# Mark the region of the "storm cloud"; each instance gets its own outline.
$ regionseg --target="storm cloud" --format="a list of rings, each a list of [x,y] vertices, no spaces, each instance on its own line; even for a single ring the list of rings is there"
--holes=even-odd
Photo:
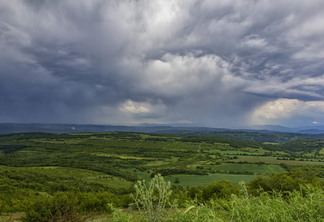
[[[324,123],[324,4],[322,0],[285,0],[281,1],[259,0],[250,1],[236,0],[155,0],[128,0],[124,1],[110,0],[56,0],[0,0],[0,122],[33,122],[123,124],[128,125],[144,123],[184,123],[202,126],[225,127],[239,127],[254,124],[281,124],[292,126]]]

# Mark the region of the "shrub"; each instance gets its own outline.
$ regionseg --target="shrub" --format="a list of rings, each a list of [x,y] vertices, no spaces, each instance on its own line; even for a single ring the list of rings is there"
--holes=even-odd
[[[159,173],[151,180],[148,185],[144,180],[137,182],[134,186],[135,190],[135,194],[133,196],[134,201],[136,206],[143,216],[150,221],[155,222],[161,221],[163,217],[163,213],[165,212],[166,205],[168,204],[171,193],[172,193],[171,188],[171,183],[164,180],[164,179]]]
[[[238,194],[240,190],[238,186],[233,184],[229,181],[223,180],[219,180],[221,181],[217,181],[203,188],[202,196],[204,201],[208,201],[211,199],[216,199],[221,198],[226,199],[230,198],[232,194]]]
[[[132,215],[124,212],[122,210],[115,208],[112,204],[108,204],[108,205],[111,209],[112,213],[112,217],[110,221],[113,222],[131,222],[132,220]]]
[[[259,177],[253,180],[248,184],[249,188],[249,190],[255,194],[259,193],[255,191],[259,190],[270,192],[291,192],[295,190],[298,190],[301,185],[311,184],[309,185],[311,185],[320,187],[324,185],[322,181],[315,175],[308,172],[302,171],[298,171],[296,172],[292,172],[273,174],[270,175],[265,177]]]
[[[298,191],[296,190],[284,196],[280,193],[274,193],[271,195],[266,192],[261,193],[259,197],[253,197],[249,196],[241,197],[233,196],[230,207],[231,217],[231,221],[249,221],[253,222],[260,221],[275,221],[279,222],[300,221],[311,221],[315,222],[320,221],[324,221],[324,207],[323,203],[324,195],[323,190],[310,187],[304,187],[302,191]]]
[[[219,222],[223,221],[222,219],[217,216],[216,212],[212,207],[205,205],[200,205],[198,206],[190,205],[184,212],[179,210],[176,213],[172,214],[173,218],[169,220],[166,221],[171,222]]]
[[[25,216],[21,219],[25,222],[84,222],[87,218],[81,214],[80,215],[81,210],[77,198],[72,194],[60,193],[50,197],[44,197],[35,202],[27,211]]]

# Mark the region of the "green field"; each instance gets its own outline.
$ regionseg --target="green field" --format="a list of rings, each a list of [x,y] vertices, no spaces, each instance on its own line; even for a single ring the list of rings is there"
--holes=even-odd
[[[0,175],[8,175],[12,182],[16,182],[20,181],[26,184],[27,187],[39,187],[41,191],[45,191],[49,188],[51,188],[47,190],[58,190],[71,189],[71,187],[87,191],[88,190],[92,191],[92,187],[96,187],[96,189],[116,191],[122,189],[126,190],[132,187],[133,183],[122,178],[95,171],[66,167],[53,166],[35,167],[16,167],[0,166]],[[41,187],[44,185],[43,189]]]
[[[235,162],[241,162],[258,163],[273,164],[277,164],[298,165],[324,165],[323,159],[310,159],[306,161],[306,160],[301,157],[294,160],[281,160],[277,158],[279,157],[265,156],[238,156],[238,158],[232,161]],[[302,159],[304,160],[299,160]]]
[[[251,164],[239,163],[241,164],[233,163],[221,163],[223,164],[215,165],[204,165],[203,167],[207,168],[211,168],[212,170],[221,171],[225,173],[228,173],[233,172],[234,175],[236,173],[239,174],[249,173],[254,174],[262,174],[277,173],[286,172],[286,170],[279,165],[258,164]]]
[[[173,185],[177,194],[173,198],[178,198],[182,201],[193,201],[191,192],[198,192],[194,195],[202,195],[209,190],[208,185],[219,183],[220,187],[225,179],[232,186],[233,192],[238,190],[238,184],[243,181],[248,184],[261,176],[267,176],[272,177],[273,173],[289,173],[302,172],[304,176],[285,176],[291,183],[303,181],[319,184],[316,178],[324,178],[323,170],[324,166],[323,143],[319,141],[294,141],[286,143],[262,143],[221,138],[193,136],[167,135],[158,135],[138,133],[129,133],[114,132],[110,133],[51,134],[41,133],[15,134],[0,136],[0,213],[7,214],[19,218],[23,215],[18,213],[27,211],[32,204],[47,198],[57,199],[64,198],[60,201],[74,200],[82,205],[84,212],[108,212],[107,204],[111,203],[119,207],[127,207],[132,201],[130,194],[134,192],[134,182],[143,179],[149,182],[155,175],[160,174]],[[206,195],[198,198],[202,202],[207,201]],[[217,192],[222,193],[226,187],[221,187]],[[294,184],[287,187],[292,187],[297,188],[299,184]],[[259,189],[259,186],[250,189]]]
[[[319,154],[324,155],[324,148],[322,148],[319,152]]]
[[[140,174],[123,170],[133,168],[143,172],[158,173],[168,175],[203,175],[219,173],[237,176],[237,174],[244,175],[278,173],[286,171],[281,164],[293,166],[308,165],[324,165],[323,143],[305,142],[281,144],[277,143],[261,143],[209,137],[188,137],[155,135],[139,133],[91,133],[69,134],[16,134],[0,137],[0,160],[3,165],[15,167],[46,167],[50,166],[76,168],[96,173],[102,173],[109,176],[121,178],[127,181],[134,181],[141,178]],[[304,146],[305,150],[302,154],[300,150]]]
[[[171,182],[175,185],[188,186],[204,186],[220,180],[227,180],[235,184],[237,184],[241,182],[248,182],[255,178],[257,176],[253,175],[246,175],[226,174],[222,174],[218,173],[220,174],[199,175],[186,175],[180,174],[178,175],[166,176],[165,179]],[[177,177],[179,181],[179,183],[174,183],[176,179]]]

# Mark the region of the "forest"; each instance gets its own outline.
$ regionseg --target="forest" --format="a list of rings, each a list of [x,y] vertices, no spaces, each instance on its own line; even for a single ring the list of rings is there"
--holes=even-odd
[[[169,134],[121,132],[107,133],[74,133],[70,134],[32,133],[9,134],[0,136],[0,221],[23,221],[27,222],[50,221],[198,221],[324,221],[324,140],[295,140],[282,134],[280,140],[272,140],[279,137],[269,134],[269,140],[256,134],[253,140],[248,140],[246,132],[235,139],[229,136],[219,137],[211,134],[175,133]]]

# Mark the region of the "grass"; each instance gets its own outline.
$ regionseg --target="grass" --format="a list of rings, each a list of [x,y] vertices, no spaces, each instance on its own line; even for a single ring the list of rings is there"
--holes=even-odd
[[[174,185],[179,185],[187,187],[188,186],[204,186],[210,184],[215,181],[218,180],[228,180],[232,182],[232,183],[239,184],[241,181],[248,182],[255,178],[257,176],[255,175],[234,174],[222,173],[214,173],[216,174],[200,175],[179,174],[167,176],[163,177]],[[145,172],[141,171],[130,168],[128,169],[124,169],[129,172],[135,172],[139,177],[140,178],[150,182],[151,179],[151,173],[145,171]],[[180,179],[179,180],[179,183],[175,183],[176,178]]]
[[[178,208],[172,209],[167,208],[162,221],[173,222],[219,222],[223,221],[242,222],[250,221],[249,222],[273,221],[280,222],[301,222],[305,221],[314,222],[324,222],[324,206],[323,204],[324,194],[323,190],[316,189],[309,187],[302,187],[300,191],[291,192],[288,196],[283,196],[279,193],[272,196],[264,192],[259,196],[251,196],[247,193],[241,197],[233,196],[229,201],[217,201],[210,204],[197,205],[194,203],[188,203],[185,209]],[[133,208],[123,209],[118,209],[114,208],[112,214],[94,215],[85,220],[88,222],[103,222],[107,221],[116,222],[140,222],[147,221],[147,218],[143,217],[138,210]],[[22,214],[8,214],[0,216],[0,221],[9,222],[20,221]]]
[[[134,168],[127,168],[122,170],[125,170],[123,171],[131,172],[135,173],[138,177],[147,181],[151,180],[151,172],[150,174],[148,170],[148,172],[146,171],[141,171]]]
[[[132,187],[133,183],[118,177],[94,171],[84,169],[80,169],[65,167],[54,166],[34,167],[14,167],[0,166],[0,172],[8,170],[19,170],[20,173],[29,174],[31,175],[36,173],[38,175],[53,179],[56,179],[61,181],[76,180],[80,182],[78,183],[84,182],[96,184],[101,184],[112,189],[118,189],[122,187],[127,189]]]
[[[300,169],[322,175],[324,162],[316,161],[300,161],[297,159],[306,159],[315,157],[323,159],[324,149],[307,149],[307,143],[305,151],[267,150],[267,146],[276,145],[269,143],[265,146],[260,143],[260,147],[254,144],[230,142],[225,144],[209,138],[187,138],[134,133],[84,133],[80,134],[48,134],[44,135],[32,134],[11,135],[0,137],[0,163],[7,166],[0,166],[0,176],[1,188],[5,188],[17,190],[17,200],[27,195],[26,190],[31,196],[35,193],[45,193],[49,194],[66,189],[67,190],[87,192],[113,192],[117,195],[130,191],[136,176],[150,182],[152,174],[170,169],[177,173],[182,172],[187,174],[179,174],[164,177],[174,185],[190,186],[204,186],[219,180],[228,180],[236,184],[242,181],[249,182],[259,174],[277,173],[286,171],[280,164],[285,164],[288,170]],[[188,217],[170,217],[170,221],[203,221],[204,216],[215,219],[215,214],[211,215],[214,209],[208,207],[197,206],[188,212]],[[297,160],[278,160],[276,156],[295,157]],[[130,209],[130,214],[134,216],[132,221],[137,221],[138,212]],[[110,215],[106,221],[121,221]],[[258,206],[251,205],[251,215]],[[123,216],[127,210],[115,215]],[[2,189],[2,194],[6,196],[6,190]],[[207,175],[188,174],[188,173],[199,173]],[[261,156],[266,153],[273,156]],[[8,218],[1,217],[0,221]],[[261,204],[268,204],[257,200]],[[270,199],[263,199],[271,203]],[[251,219],[244,221],[253,221],[253,216]],[[271,211],[271,207],[265,208]],[[175,183],[176,179],[180,182]]]
[[[223,163],[219,165],[205,165],[204,167],[213,169],[214,170],[226,172],[230,171],[235,172],[241,172],[239,173],[249,172],[255,174],[261,174],[276,173],[285,172],[286,170],[280,166],[278,165],[258,164],[245,164],[227,163]]]
[[[160,160],[155,160],[157,161],[152,161],[147,163],[146,165],[145,163],[145,166],[152,167],[162,166],[167,164],[171,164],[169,162]]]
[[[228,155],[261,155],[264,153],[262,152],[252,152],[240,150],[212,150],[208,152],[212,153],[216,153]]]
[[[235,184],[238,184],[243,181],[246,182],[250,181],[256,177],[255,175],[245,175],[227,174],[215,173],[217,174],[201,175],[195,175],[181,174],[169,176],[165,176],[165,179],[170,181],[174,185],[179,185],[187,187],[188,186],[204,186],[210,184],[215,181],[218,180],[227,180]],[[179,183],[174,183],[176,179],[177,178],[179,179]]]
[[[324,148],[323,148],[318,152],[322,155],[324,155]]]
[[[314,222],[324,222],[324,205],[322,204],[324,196],[323,190],[315,189],[311,187],[302,187],[300,191],[294,191],[285,196],[279,193],[277,193],[271,196],[267,193],[261,193],[260,196],[251,196],[247,193],[240,197],[233,195],[230,200],[217,201],[206,204],[197,205],[194,203],[188,203],[188,207],[185,209],[167,209],[167,210],[162,221],[175,222],[219,222],[223,221],[242,222],[259,222],[263,221],[268,222],[274,221],[279,222],[301,222],[305,221]],[[110,221],[114,222],[129,221],[147,221],[148,218],[142,217],[137,210],[122,210],[116,209],[112,216],[105,216],[103,215],[92,219],[91,222],[98,221],[96,222]],[[125,220],[125,218],[131,218],[131,220]],[[124,221],[120,219],[124,217]]]
[[[104,157],[111,157],[123,159],[128,159],[143,160],[154,160],[151,158],[142,157],[130,156],[119,155],[111,154],[99,153],[95,153],[94,155]]]
[[[245,197],[243,198],[233,197],[231,207],[232,221],[276,221],[281,222],[292,221],[313,221],[315,222],[324,221],[324,207],[323,203],[324,194],[322,190],[315,190],[311,188],[303,188],[303,191],[295,191],[290,193],[288,197],[283,197],[279,192],[276,196],[271,196],[267,193],[263,193],[257,197]]]
[[[21,217],[25,214],[21,213],[17,213],[11,214],[13,213],[10,213],[6,214],[0,215],[0,222],[21,222]]]
[[[266,164],[279,164],[298,165],[324,165],[324,162],[316,161],[308,161],[290,160],[278,160],[277,157],[265,156],[237,156],[238,158],[234,160],[230,160],[233,162],[241,162],[258,163],[262,162]]]

